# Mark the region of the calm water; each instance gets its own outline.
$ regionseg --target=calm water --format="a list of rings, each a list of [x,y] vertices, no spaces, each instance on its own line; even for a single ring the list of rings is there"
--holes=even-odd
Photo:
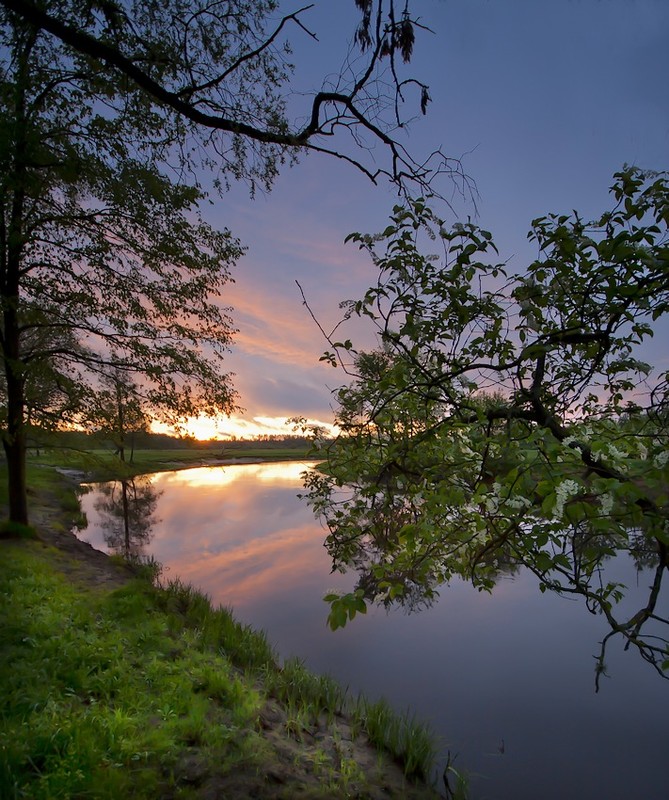
[[[606,629],[602,620],[588,614],[580,602],[539,594],[534,577],[526,573],[500,582],[492,595],[485,595],[458,581],[443,589],[436,606],[416,614],[376,609],[333,634],[326,626],[327,606],[321,598],[330,587],[352,589],[355,576],[330,575],[330,562],[322,546],[324,532],[305,504],[296,498],[304,464],[288,463],[194,469],[156,475],[130,489],[129,495],[154,525],[141,527],[145,550],[165,565],[167,577],[179,577],[207,592],[216,602],[233,606],[238,619],[264,629],[281,656],[299,655],[314,671],[330,673],[354,693],[362,691],[371,697],[386,696],[399,711],[408,708],[432,725],[446,749],[458,754],[455,765],[472,773],[473,800],[599,800],[664,800],[667,796],[667,746],[669,730],[669,682],[660,678],[634,653],[624,653],[614,641],[607,661],[611,678],[594,694],[593,656]],[[110,537],[123,544],[124,533],[116,515],[123,496],[108,486],[105,494],[97,487],[81,499],[90,525],[80,536],[102,550]],[[628,584],[648,584],[648,574],[626,570]]]

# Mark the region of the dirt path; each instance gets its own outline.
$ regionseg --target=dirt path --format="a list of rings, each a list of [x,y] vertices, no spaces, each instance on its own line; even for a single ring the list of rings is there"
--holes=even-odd
[[[46,545],[55,548],[53,564],[70,579],[80,585],[92,588],[115,589],[121,586],[133,577],[133,572],[130,567],[116,561],[77,537],[70,529],[72,516],[53,507],[55,499],[43,494],[30,510],[30,518],[33,526],[36,530],[40,541]]]

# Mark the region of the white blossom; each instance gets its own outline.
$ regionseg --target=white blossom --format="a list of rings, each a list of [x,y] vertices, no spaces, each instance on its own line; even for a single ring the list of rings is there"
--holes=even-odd
[[[612,458],[617,459],[623,460],[627,457],[627,453],[619,449],[613,444],[609,443],[608,448],[608,453]]]
[[[521,510],[526,509],[531,507],[532,503],[528,498],[519,495],[515,495],[515,496],[507,498],[506,503],[507,507],[513,510]]]
[[[487,495],[484,502],[486,510],[490,513],[497,513],[499,506],[499,499],[492,495]]]
[[[499,510],[501,486],[497,481],[492,484],[492,491],[487,494],[484,501],[485,508],[490,513],[495,513]]]
[[[564,512],[564,506],[569,498],[578,494],[580,487],[576,481],[569,479],[563,481],[556,487],[555,492],[556,500],[553,512],[555,518],[561,518]]]
[[[601,512],[603,516],[609,516],[613,508],[613,497],[610,492],[606,492],[600,496],[599,500],[600,504]]]

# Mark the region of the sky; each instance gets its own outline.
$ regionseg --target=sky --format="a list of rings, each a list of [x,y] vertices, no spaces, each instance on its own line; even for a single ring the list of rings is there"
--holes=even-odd
[[[449,223],[475,216],[475,222],[492,232],[501,256],[513,271],[522,271],[537,255],[526,237],[532,218],[551,212],[567,213],[576,208],[585,217],[594,217],[612,206],[608,193],[615,173],[626,163],[653,170],[669,169],[669,2],[665,0],[413,0],[412,9],[433,32],[418,35],[410,72],[429,86],[432,100],[426,116],[418,116],[402,140],[418,159],[439,147],[449,156],[459,158],[478,189],[476,208],[445,181],[440,188],[452,203],[436,209]],[[210,223],[229,228],[248,248],[224,297],[239,331],[227,362],[245,412],[212,422],[192,424],[191,431],[199,437],[291,432],[284,419],[297,416],[328,423],[333,419],[331,391],[345,381],[342,373],[318,361],[327,344],[303,304],[296,280],[302,286],[310,307],[326,330],[340,319],[339,301],[360,297],[376,278],[370,259],[343,240],[352,231],[371,233],[384,229],[397,197],[389,185],[376,186],[350,166],[332,158],[311,154],[293,168],[284,167],[271,193],[250,198],[244,185],[235,185],[213,203],[207,213]],[[296,30],[291,35],[297,69],[295,83],[299,91],[319,90],[325,75],[338,72],[357,22],[354,0],[322,0],[302,18],[319,37],[318,43]],[[667,348],[657,336],[649,354],[658,369],[669,369]],[[299,6],[283,2],[281,8],[292,12]]]

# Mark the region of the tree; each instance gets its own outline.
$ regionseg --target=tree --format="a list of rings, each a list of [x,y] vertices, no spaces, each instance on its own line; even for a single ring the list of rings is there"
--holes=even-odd
[[[330,527],[326,543],[336,568],[357,567],[362,577],[355,592],[329,596],[331,627],[343,625],[371,601],[390,602],[430,598],[454,575],[464,576],[481,589],[491,590],[503,565],[523,565],[537,576],[541,590],[581,596],[590,612],[602,614],[610,626],[596,664],[603,673],[607,641],[618,634],[666,677],[669,666],[667,618],[656,609],[669,563],[669,428],[667,424],[667,373],[651,376],[651,367],[638,359],[637,350],[669,308],[669,181],[666,173],[652,174],[628,168],[616,175],[612,191],[616,207],[589,223],[575,213],[534,219],[529,237],[538,244],[540,256],[523,275],[508,277],[489,234],[469,222],[446,229],[422,201],[396,208],[388,228],[378,236],[353,234],[350,238],[370,254],[379,270],[379,281],[362,299],[348,304],[347,316],[366,317],[374,324],[381,348],[373,353],[358,352],[350,341],[332,341],[324,358],[345,368],[353,379],[338,391],[338,440],[327,449],[325,467],[307,477],[310,501]],[[606,577],[606,559],[624,551],[651,562],[654,575],[645,606],[630,614],[621,603],[626,587]],[[419,242],[425,232],[444,247],[443,258],[422,255]]]
[[[32,389],[41,385],[77,387],[61,424],[83,424],[102,377],[111,369],[141,387],[141,396],[153,416],[174,423],[196,413],[225,414],[235,406],[235,395],[220,365],[234,329],[219,296],[242,249],[228,231],[215,231],[201,219],[197,207],[204,197],[198,186],[167,174],[157,146],[165,134],[160,120],[154,118],[140,100],[128,97],[122,86],[114,96],[86,61],[54,48],[32,26],[6,18],[2,27],[4,59],[0,76],[0,154],[2,193],[0,200],[0,292],[2,300],[2,329],[0,335],[5,383],[5,425],[2,438],[8,465],[10,519],[26,524],[28,517],[25,481],[26,415]],[[37,394],[41,417],[54,410],[45,386]]]
[[[71,331],[64,329],[56,331],[48,327],[33,327],[26,329],[21,339],[21,363],[26,365],[24,389],[25,408],[24,412],[26,428],[31,433],[56,430],[66,420],[72,418],[86,401],[86,388],[71,371],[67,370],[54,351],[78,352],[82,349]],[[5,430],[7,405],[5,366],[3,362],[0,366],[3,378],[0,382],[0,396],[1,428]]]
[[[133,461],[136,434],[149,430],[150,418],[142,406],[140,387],[118,370],[101,377],[101,390],[97,392],[94,399],[95,407],[87,412],[89,423],[97,433],[109,438],[114,445],[116,454],[124,463],[126,459],[126,445],[130,445],[130,454],[129,463]]]
[[[309,6],[278,19],[275,0],[232,0],[209,2],[100,2],[85,0],[50,0],[44,4],[7,0],[0,3],[1,58],[0,69],[0,160],[2,187],[0,235],[1,345],[5,384],[4,447],[7,458],[11,520],[26,523],[28,518],[25,484],[26,387],[46,365],[86,395],[97,389],[99,376],[113,368],[141,387],[145,408],[173,423],[195,414],[219,414],[231,411],[236,397],[219,364],[234,329],[218,297],[242,248],[228,231],[217,232],[204,223],[197,210],[206,197],[194,174],[198,165],[212,168],[221,191],[234,178],[269,188],[281,164],[305,150],[328,153],[356,165],[373,181],[387,174],[405,193],[413,183],[425,188],[435,174],[458,167],[437,153],[425,162],[415,162],[391,134],[401,124],[400,107],[411,86],[418,89],[423,113],[429,100],[428,86],[412,79],[400,79],[398,67],[410,59],[416,29],[422,27],[407,9],[396,15],[393,2],[355,0],[362,19],[355,35],[362,60],[350,60],[340,80],[313,95],[306,125],[297,128],[288,121],[291,68],[285,30],[290,26],[309,33],[302,19]],[[355,146],[365,153],[365,135],[382,143],[391,158],[388,168],[371,168],[345,150],[325,145],[339,131],[350,131]],[[66,424],[82,424],[83,406],[67,406]],[[27,339],[44,345],[28,354]]]

